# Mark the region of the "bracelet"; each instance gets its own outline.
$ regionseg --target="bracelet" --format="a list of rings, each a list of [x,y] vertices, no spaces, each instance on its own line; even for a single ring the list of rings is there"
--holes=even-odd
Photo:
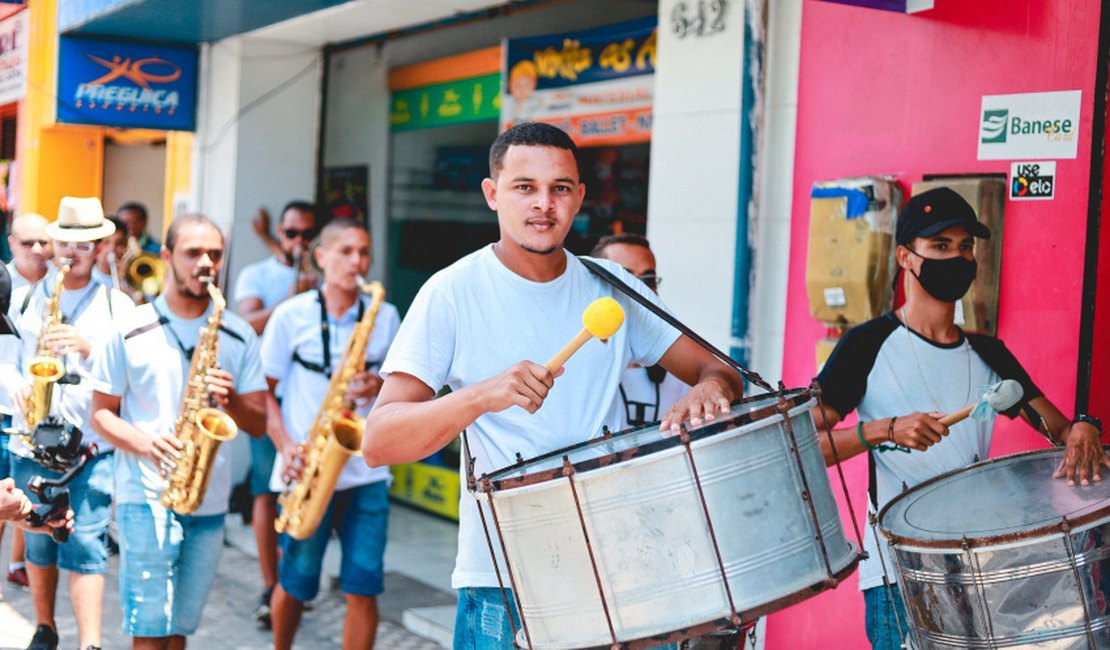
[[[876,450],[880,452],[895,451],[901,451],[907,453],[911,451],[907,448],[901,447],[896,444],[882,444],[875,446],[868,443],[863,436],[862,427],[862,421],[857,421],[857,434],[862,444],[869,450]]]
[[[895,443],[894,434],[894,430],[895,422],[898,416],[895,416],[890,419],[888,427],[888,433],[887,438],[891,443]]]
[[[867,449],[872,450],[880,449],[881,445],[878,447],[872,445],[867,442],[864,438],[862,430],[862,421],[857,421],[857,434],[861,442]]]

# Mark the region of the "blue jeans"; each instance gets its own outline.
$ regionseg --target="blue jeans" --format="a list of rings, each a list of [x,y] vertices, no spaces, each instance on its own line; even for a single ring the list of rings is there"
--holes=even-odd
[[[459,589],[453,644],[454,650],[509,650],[513,648],[512,628],[506,615],[505,601],[499,588],[476,587]],[[512,590],[506,590],[512,613],[512,619],[519,631],[521,627]]]
[[[107,532],[110,519],[113,481],[113,458],[108,454],[91,459],[82,470],[68,485],[71,507],[74,512],[74,529],[66,543],[59,544],[47,533],[30,533],[26,535],[26,560],[35,566],[48,567],[56,565],[62,569],[79,574],[103,574],[107,568]],[[40,475],[46,478],[57,478],[62,474],[46,469],[36,462],[22,456],[12,455],[11,472],[17,484],[35,504],[40,500],[26,488],[33,475]]]
[[[171,636],[188,636],[196,630],[215,575],[217,566],[223,547],[224,514],[201,516],[179,515],[157,504],[118,504],[117,519],[120,535],[120,599],[123,617],[122,632],[128,636],[161,638]]]
[[[264,435],[259,438],[249,438],[251,462],[249,477],[252,497],[274,493],[269,486],[272,470],[276,457],[276,448],[268,436]]]
[[[332,528],[336,530],[341,546],[340,587],[345,594],[376,596],[384,590],[384,551],[386,542],[389,510],[388,489],[385,480],[336,492],[316,531],[305,540],[297,540],[281,534],[282,554],[279,567],[279,581],[283,590],[295,599],[303,602],[316,598],[319,588],[323,557]]]
[[[897,605],[897,619],[886,586],[880,586],[868,589],[863,592],[866,612],[866,634],[874,650],[899,650],[902,646],[902,639],[909,641],[908,619],[903,600],[898,585],[892,585],[891,589]],[[899,621],[901,625],[901,635],[899,635],[898,626]]]
[[[512,628],[506,615],[505,601],[500,588],[473,587],[459,589],[453,643],[453,650],[511,650],[513,646]],[[511,608],[512,620],[517,630],[522,629],[512,589],[506,589],[505,593]],[[677,650],[677,644],[656,646],[656,650]]]

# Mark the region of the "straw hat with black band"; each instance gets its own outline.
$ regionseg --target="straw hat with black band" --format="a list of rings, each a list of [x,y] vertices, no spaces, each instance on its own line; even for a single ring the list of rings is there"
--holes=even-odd
[[[116,229],[115,225],[106,219],[100,200],[96,197],[83,198],[73,197],[62,197],[59,207],[57,219],[45,226],[46,235],[55,241],[68,242],[78,242],[97,241],[114,233]]]

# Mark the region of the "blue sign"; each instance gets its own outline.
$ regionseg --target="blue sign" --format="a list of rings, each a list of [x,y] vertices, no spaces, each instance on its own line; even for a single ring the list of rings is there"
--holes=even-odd
[[[197,52],[196,48],[153,44],[126,43],[61,36],[59,46],[57,116],[58,122],[130,128],[192,131],[195,126],[197,83]]]

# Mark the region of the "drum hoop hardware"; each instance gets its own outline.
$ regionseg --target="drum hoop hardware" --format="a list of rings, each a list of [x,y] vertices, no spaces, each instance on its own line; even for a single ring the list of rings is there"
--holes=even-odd
[[[857,519],[853,504],[844,475],[840,457],[832,435],[832,429],[828,421],[824,416],[823,390],[815,379],[811,384],[809,392],[817,401],[817,406],[821,413],[826,437],[832,453],[839,480],[849,513],[856,539],[857,546],[860,550],[861,559],[868,559],[868,554],[865,549],[859,523]]]
[[[514,640],[517,635],[517,630],[500,570],[497,565],[496,557],[485,514],[479,501],[476,505],[478,510],[494,569]],[[493,501],[493,496],[488,477],[482,476],[483,490],[488,493],[489,507],[494,520],[494,524],[502,551],[514,596],[519,602],[519,597],[516,587],[511,565],[507,558],[504,542]],[[470,451],[467,433],[464,429],[461,435],[463,439],[463,452],[466,460],[467,482],[470,491],[475,491],[476,481],[473,471],[474,457],[470,455]],[[531,640],[522,608],[518,607],[522,626],[525,633],[525,637],[529,650],[532,650]]]
[[[814,506],[809,483],[803,461],[799,452],[796,436],[789,415],[789,404],[784,398],[780,396],[777,408],[783,419],[784,427],[789,437],[790,445],[789,449],[795,461],[802,484],[803,490],[801,497],[806,504],[814,527],[815,538],[820,548],[827,575],[826,584],[830,590],[838,584],[830,561],[828,551],[821,528],[821,523]]]
[[[976,581],[975,587],[978,597],[979,613],[988,636],[987,640],[988,650],[992,650],[997,647],[994,642],[995,634],[993,627],[993,621],[990,615],[990,612],[986,605],[988,601],[984,585],[980,581]],[[982,574],[982,568],[976,555],[971,552],[971,545],[965,537],[961,542],[961,548],[965,555],[968,565],[973,566],[977,576]]]
[[[1064,541],[1073,575],[1082,606],[1084,621],[1084,628],[1090,648],[1096,647],[1087,599],[1083,587],[1077,564],[1076,557],[1071,534],[1071,524],[1065,515],[1061,520],[1061,529],[1064,534]]]
[[[890,500],[877,514],[877,530],[885,539],[904,545],[932,549],[960,549],[965,542],[972,548],[978,548],[1006,544],[1044,537],[1056,533],[1064,532],[1060,523],[1055,522],[1017,532],[969,537],[965,536],[960,539],[919,539],[887,530],[882,523],[891,507],[897,503],[898,498]],[[923,489],[957,474],[965,473],[969,469],[1014,462],[1027,457],[1058,454],[1062,456],[1064,450],[1059,448],[1049,448],[1011,454],[977,463],[942,474],[914,486],[914,491]],[[1106,519],[1110,512],[1110,504],[1067,520],[1072,528],[1082,527]]]
[[[499,469],[489,475],[493,490],[503,490],[537,484],[557,479],[563,476],[561,465],[519,476],[507,476],[499,479],[498,474],[518,470],[524,464],[567,456],[570,451],[595,443],[599,440],[614,440],[644,428],[636,427],[551,451],[523,463],[518,462],[508,467]],[[679,442],[672,438],[663,438],[638,446],[573,463],[577,471],[586,471],[649,455],[661,450],[677,447]],[[710,437],[724,430],[735,428],[768,418],[780,412],[778,403],[771,403],[764,407],[739,414],[732,418],[702,425],[691,432],[692,441]],[[791,408],[802,406],[811,399],[809,389],[794,389],[776,394],[780,400],[787,400]],[[769,395],[763,394],[742,399],[732,403],[733,408],[755,400],[766,400]]]
[[[612,650],[619,650],[621,646],[617,641],[607,600],[602,585],[600,575],[592,546],[586,526],[574,479],[575,467],[570,462],[568,457],[564,456],[563,461],[562,473],[567,479],[571,491],[584,540],[590,561],[602,606],[612,641]]]
[[[741,627],[744,623],[737,610],[722,558],[712,520],[709,511],[696,463],[692,451],[690,434],[685,424],[680,423],[680,431],[679,438],[685,449],[704,516],[723,585],[728,599],[730,609],[732,613],[730,621],[734,626]]]

